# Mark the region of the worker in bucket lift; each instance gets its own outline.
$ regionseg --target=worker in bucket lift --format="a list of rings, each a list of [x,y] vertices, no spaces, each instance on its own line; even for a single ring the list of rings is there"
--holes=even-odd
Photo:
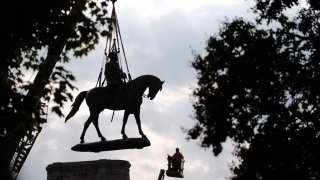
[[[176,148],[176,151],[173,156],[168,155],[168,170],[179,171],[181,170],[181,160],[185,158],[184,157],[180,151],[179,152],[179,148]]]

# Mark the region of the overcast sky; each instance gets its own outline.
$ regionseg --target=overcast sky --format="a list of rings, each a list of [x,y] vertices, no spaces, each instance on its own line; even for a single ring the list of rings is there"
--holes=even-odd
[[[46,179],[46,166],[55,162],[71,162],[104,159],[117,159],[126,160],[131,163],[130,174],[131,180],[148,180],[157,179],[160,169],[165,169],[167,164],[166,160],[167,154],[173,154],[177,146],[185,156],[185,180],[223,180],[231,175],[228,164],[234,159],[231,154],[232,146],[230,142],[224,144],[224,150],[218,157],[214,157],[210,148],[206,150],[200,147],[196,141],[186,141],[186,134],[180,129],[185,128],[190,128],[196,123],[192,117],[193,113],[191,97],[192,88],[196,86],[196,74],[190,65],[193,58],[192,51],[203,54],[208,37],[217,33],[222,21],[227,17],[231,19],[236,16],[241,17],[250,17],[248,10],[253,1],[237,0],[117,0],[116,8],[123,41],[132,78],[145,74],[152,74],[165,81],[163,89],[152,102],[145,98],[141,108],[141,115],[142,127],[152,145],[141,150],[125,150],[96,153],[73,152],[70,148],[79,142],[83,126],[89,114],[87,106],[83,103],[78,113],[65,124],[64,120],[49,113],[48,120],[33,147],[19,175],[19,180],[39,180]],[[94,87],[101,67],[105,40],[102,38],[100,45],[86,57],[79,59],[74,59],[65,67],[73,72],[76,78],[76,85],[79,89],[73,92],[74,97],[81,91],[90,89]],[[102,133],[108,140],[117,139],[122,137],[120,133],[122,122],[123,111],[116,112],[115,117],[111,124],[110,120],[112,111],[106,110],[100,114],[99,124]],[[128,137],[139,137],[138,130],[133,116],[130,115],[126,130]],[[99,140],[93,124],[88,129],[85,139],[88,143]],[[66,115],[70,109],[71,101],[62,109]],[[169,176],[164,179],[173,179]]]

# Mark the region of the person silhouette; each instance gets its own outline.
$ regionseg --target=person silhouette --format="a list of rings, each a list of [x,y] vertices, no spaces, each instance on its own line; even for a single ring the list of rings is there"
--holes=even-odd
[[[168,168],[169,170],[180,171],[181,169],[181,160],[185,158],[184,157],[182,153],[180,152],[179,148],[176,148],[176,151],[173,156],[168,155]]]
[[[107,84],[114,93],[114,102],[115,106],[121,106],[121,96],[120,98],[121,92],[121,88],[124,83],[125,79],[126,79],[126,75],[119,66],[118,57],[117,52],[113,51],[111,52],[110,52],[108,56],[110,60],[105,66],[105,70],[104,72],[107,82]]]
[[[119,66],[118,57],[117,52],[111,51],[108,56],[110,60],[105,66],[105,72],[104,72],[108,85],[115,84],[123,83],[126,78],[126,75]]]

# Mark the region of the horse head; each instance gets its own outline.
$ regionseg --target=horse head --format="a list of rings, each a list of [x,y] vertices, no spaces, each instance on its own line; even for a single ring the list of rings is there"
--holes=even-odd
[[[153,83],[150,83],[149,90],[147,97],[151,100],[153,100],[157,94],[158,92],[162,90],[162,86],[165,81],[157,80],[158,81],[153,81]]]

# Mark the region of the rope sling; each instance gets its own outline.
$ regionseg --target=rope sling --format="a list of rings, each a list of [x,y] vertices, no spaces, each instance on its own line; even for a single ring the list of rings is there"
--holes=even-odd
[[[118,0],[112,0],[113,7],[112,8],[111,19],[111,23],[109,31],[111,31],[111,33],[107,36],[106,43],[104,51],[104,57],[101,65],[101,69],[96,83],[96,87],[102,87],[107,82],[105,76],[103,80],[102,79],[102,75],[104,71],[105,63],[109,62],[108,57],[111,51],[112,52],[120,53],[120,46],[119,41],[121,44],[122,54],[123,54],[127,71],[128,79],[130,81],[132,80],[128,65],[126,56],[122,39],[118,20],[115,8],[115,2]],[[119,56],[119,66],[122,71],[122,69],[121,56]],[[115,111],[113,111],[111,119],[111,123],[112,122],[114,117]]]
[[[115,2],[118,0],[112,0],[113,8],[112,8],[110,29],[108,30],[112,32],[107,36],[106,43],[104,51],[104,56],[100,71],[96,85],[96,87],[100,87],[104,85],[106,82],[106,78],[102,78],[102,75],[104,71],[105,63],[109,62],[108,58],[108,55],[112,52],[120,53],[122,52],[124,58],[128,79],[128,81],[131,81],[132,79],[129,69],[129,68],[125,52],[121,34],[118,20],[115,8]],[[119,66],[121,70],[123,70],[122,66],[121,57],[120,55],[119,58]]]

